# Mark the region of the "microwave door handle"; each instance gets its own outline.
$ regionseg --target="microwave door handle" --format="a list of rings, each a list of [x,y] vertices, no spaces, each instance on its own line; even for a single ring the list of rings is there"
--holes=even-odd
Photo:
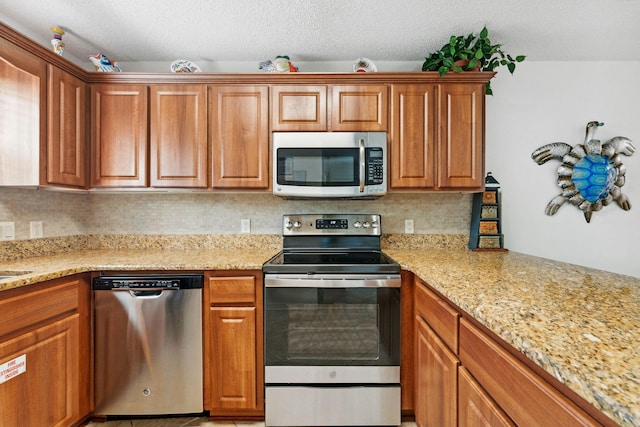
[[[359,189],[360,193],[364,193],[365,181],[365,144],[364,139],[360,139],[359,141],[360,163],[359,174],[360,184]]]

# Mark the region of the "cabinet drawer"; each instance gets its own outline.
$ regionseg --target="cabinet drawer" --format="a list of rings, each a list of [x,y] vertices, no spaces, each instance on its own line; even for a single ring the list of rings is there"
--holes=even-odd
[[[463,318],[460,323],[460,358],[462,363],[479,383],[517,425],[536,426],[599,426],[597,422],[523,363],[505,350],[496,342],[468,321]]]
[[[458,323],[460,314],[438,296],[427,288],[425,284],[421,280],[417,280],[415,288],[415,306],[416,314],[423,318],[436,333],[453,352],[457,354],[458,348]]]
[[[17,290],[16,294],[12,293],[6,298],[0,299],[0,337],[58,316],[64,313],[77,311],[79,303],[79,280],[73,280],[61,284],[34,290],[34,287],[27,287]]]
[[[210,277],[210,304],[216,304],[256,303],[256,285],[254,276],[237,276],[233,277]]]

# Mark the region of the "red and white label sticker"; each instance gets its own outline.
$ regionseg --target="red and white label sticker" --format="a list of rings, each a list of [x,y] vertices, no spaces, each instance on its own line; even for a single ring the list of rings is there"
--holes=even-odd
[[[26,353],[14,359],[8,361],[0,365],[0,384],[1,384],[25,372],[26,372]]]

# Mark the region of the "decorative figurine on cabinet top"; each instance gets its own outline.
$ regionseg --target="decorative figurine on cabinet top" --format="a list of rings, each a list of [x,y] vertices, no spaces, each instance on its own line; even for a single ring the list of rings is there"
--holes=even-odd
[[[94,65],[96,67],[96,71],[105,72],[112,72],[116,71],[118,72],[122,72],[122,69],[118,63],[114,61],[111,61],[108,57],[101,53],[94,55],[88,57]]]
[[[283,56],[277,56],[272,60],[267,60],[259,63],[259,69],[265,72],[275,72],[279,73],[298,72],[298,68],[294,66],[290,60],[289,56]]]
[[[54,52],[62,57],[64,50],[64,42],[62,41],[62,37],[66,32],[60,28],[56,27],[51,27],[50,29],[53,33],[53,37],[51,40],[51,44]]]
[[[629,138],[619,136],[615,137],[602,144],[600,140],[593,139],[597,128],[605,124],[598,121],[587,122],[585,139],[583,144],[578,144],[573,147],[563,142],[557,142],[545,145],[532,152],[532,158],[539,166],[550,160],[557,160],[562,162],[557,171],[558,178],[557,183],[562,188],[562,192],[548,203],[544,213],[548,215],[554,215],[564,203],[568,201],[583,211],[585,219],[589,224],[593,212],[600,210],[614,201],[624,210],[629,210],[631,206],[628,197],[621,192],[621,188],[624,184],[626,169],[623,165],[621,155],[630,156],[635,152],[635,147]]]

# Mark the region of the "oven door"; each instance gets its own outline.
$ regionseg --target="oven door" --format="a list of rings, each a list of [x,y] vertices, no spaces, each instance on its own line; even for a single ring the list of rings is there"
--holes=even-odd
[[[266,274],[265,279],[264,312],[265,318],[265,383],[399,383],[400,345],[400,276],[396,274],[375,276],[367,275],[274,275]]]

